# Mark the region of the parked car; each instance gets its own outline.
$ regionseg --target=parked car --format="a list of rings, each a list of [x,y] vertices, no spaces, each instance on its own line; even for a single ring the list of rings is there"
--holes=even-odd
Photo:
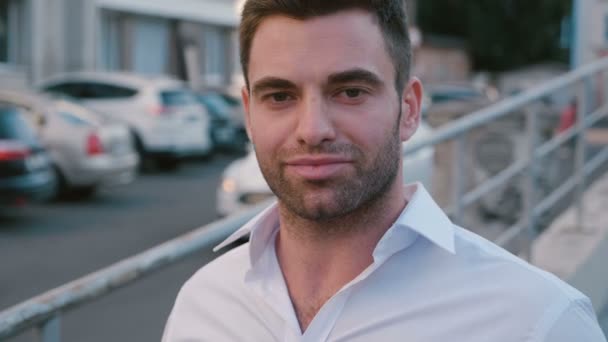
[[[466,83],[447,83],[443,84],[433,84],[425,85],[423,105],[423,114],[431,126],[436,127],[490,105],[499,99],[498,93],[495,89],[490,87],[481,89]]]
[[[151,160],[157,163],[161,168],[170,169],[176,168],[183,157],[208,155],[212,150],[212,142],[208,133],[210,122],[206,109],[199,104],[193,94],[182,82],[166,76],[151,77],[119,72],[78,72],[59,75],[41,83],[38,88],[46,92],[63,94],[76,99],[97,112],[127,124],[131,130],[137,151],[142,159]]]
[[[26,121],[18,108],[0,104],[0,208],[4,207],[21,206],[31,201],[41,201],[49,198],[54,193],[55,181],[48,155],[37,139],[33,130]]]
[[[274,196],[267,184],[261,172],[253,149],[251,147],[249,152],[246,156],[231,163],[225,170],[217,190],[217,213],[222,217],[250,207]],[[434,167],[434,147],[430,146],[404,156],[404,178],[406,182],[420,181],[431,190]],[[429,138],[433,132],[429,125],[422,122],[418,130],[408,143],[417,143]]]
[[[0,102],[8,103],[24,109],[24,115],[37,130],[41,141],[49,152],[58,183],[58,195],[73,194],[84,196],[92,196],[98,188],[129,183],[134,180],[138,163],[138,157],[134,149],[132,139],[127,126],[99,116],[83,106],[68,100],[24,91],[0,91]]]
[[[242,104],[237,100],[223,93],[214,91],[207,91],[196,95],[198,101],[205,106],[211,118],[210,130],[211,138],[215,148],[224,151],[245,152],[248,140],[244,122],[244,114]]]

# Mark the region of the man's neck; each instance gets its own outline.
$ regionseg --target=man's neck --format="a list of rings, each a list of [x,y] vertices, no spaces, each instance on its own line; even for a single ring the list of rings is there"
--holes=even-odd
[[[385,196],[365,208],[345,217],[331,221],[313,222],[296,217],[279,207],[281,225],[276,241],[277,255],[302,331],[305,330],[323,304],[344,286],[364,271],[373,261],[373,252],[378,242],[399,216],[406,204],[403,188],[396,186]]]

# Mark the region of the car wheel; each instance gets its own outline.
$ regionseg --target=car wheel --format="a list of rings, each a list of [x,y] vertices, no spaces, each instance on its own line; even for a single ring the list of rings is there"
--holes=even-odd
[[[165,158],[161,158],[156,161],[157,167],[162,171],[174,171],[178,169],[180,165],[180,160],[177,158],[171,157],[167,157]]]
[[[139,172],[147,172],[153,170],[153,162],[146,152],[145,148],[141,139],[138,134],[132,131],[131,134],[136,153],[137,153],[140,161],[139,164]]]
[[[52,166],[54,167],[52,167],[56,182],[54,194],[50,197],[54,200],[59,200],[65,198],[69,191],[69,187],[68,185],[65,177],[59,168],[55,165]]]
[[[71,191],[71,195],[73,199],[88,199],[92,197],[96,194],[97,190],[97,186],[83,186],[81,187],[77,187],[72,189]]]

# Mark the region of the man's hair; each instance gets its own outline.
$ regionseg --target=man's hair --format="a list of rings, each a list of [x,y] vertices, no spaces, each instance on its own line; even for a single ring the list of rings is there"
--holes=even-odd
[[[409,77],[411,58],[411,46],[408,31],[404,0],[247,0],[243,8],[239,35],[240,45],[240,60],[246,83],[249,88],[248,71],[252,42],[259,26],[265,18],[275,15],[281,15],[300,20],[304,20],[315,17],[333,14],[340,11],[351,9],[361,9],[373,14],[381,30],[387,50],[392,59],[395,70],[395,87],[400,95]]]

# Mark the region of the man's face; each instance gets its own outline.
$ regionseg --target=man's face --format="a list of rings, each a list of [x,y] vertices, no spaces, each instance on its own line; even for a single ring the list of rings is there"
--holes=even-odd
[[[327,220],[345,215],[367,204],[401,183],[400,160],[401,141],[406,140],[414,133],[418,123],[418,103],[421,89],[418,83],[410,84],[402,95],[395,91],[395,73],[393,64],[386,50],[381,32],[370,14],[362,11],[346,11],[303,21],[280,16],[269,17],[262,22],[255,35],[250,53],[249,76],[250,90],[243,89],[247,125],[262,172],[271,189],[289,211],[309,220]]]

